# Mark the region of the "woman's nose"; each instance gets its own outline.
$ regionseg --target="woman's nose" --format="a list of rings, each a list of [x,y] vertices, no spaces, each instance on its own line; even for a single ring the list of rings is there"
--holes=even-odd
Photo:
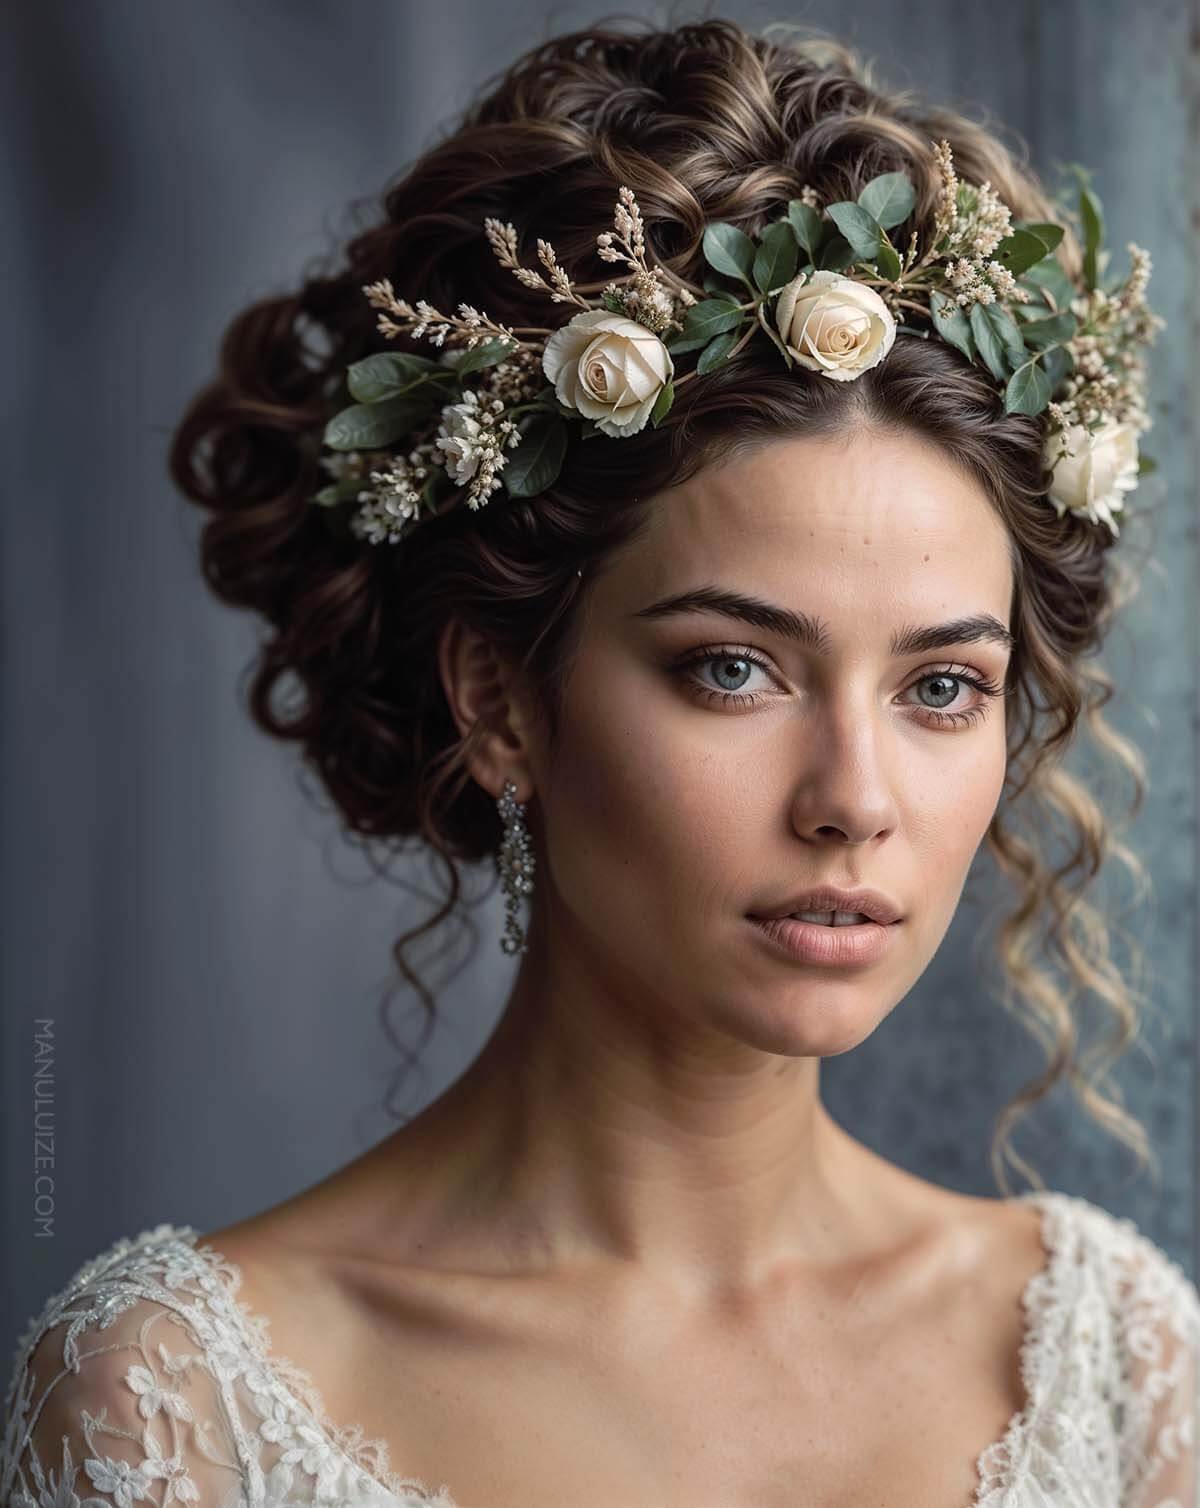
[[[843,705],[840,709],[828,709],[822,714],[820,736],[810,743],[795,784],[791,817],[797,834],[812,840],[865,843],[894,829],[898,819],[898,807],[886,733],[861,709]]]

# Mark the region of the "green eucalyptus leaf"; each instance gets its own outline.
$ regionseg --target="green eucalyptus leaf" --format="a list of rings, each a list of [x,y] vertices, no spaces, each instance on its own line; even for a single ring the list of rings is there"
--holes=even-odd
[[[567,425],[562,418],[550,413],[534,412],[522,426],[522,438],[519,444],[507,454],[506,464],[499,474],[509,495],[525,497],[538,494],[554,483],[560,472],[567,445]]]
[[[1026,229],[1017,229],[1004,238],[996,247],[993,256],[1016,278],[1050,254],[1050,249],[1040,236]]]
[[[1079,209],[1085,236],[1084,273],[1089,288],[1094,289],[1098,286],[1098,255],[1104,234],[1104,221],[1101,202],[1093,191],[1085,186],[1080,191]]]
[[[738,338],[738,331],[729,331],[716,337],[705,347],[696,365],[697,374],[705,374],[725,361]]]
[[[1031,295],[1025,302],[1013,305],[1014,317],[1022,324],[1036,322],[1057,312],[1040,292]],[[1030,292],[1027,285],[1022,284],[1026,291]]]
[[[427,382],[454,382],[454,369],[418,354],[380,351],[352,364],[347,368],[347,384],[351,395],[358,403],[373,403],[402,395]]]
[[[882,236],[882,228],[877,220],[859,204],[852,201],[838,201],[828,207],[829,214],[847,242],[854,250],[856,260],[872,262],[877,258]]]
[[[1046,245],[1048,252],[1053,252],[1061,242],[1064,234],[1064,229],[1062,225],[1050,222],[1026,222],[1022,221],[1015,224],[1015,228],[1028,231],[1036,235]]]
[[[672,406],[674,398],[674,384],[672,378],[662,388],[651,410],[649,420],[653,428],[657,428]]]
[[[955,347],[974,362],[977,356],[977,350],[970,323],[962,308],[941,290],[933,289],[930,294],[932,322],[940,337]]]
[[[986,317],[999,337],[1011,370],[1014,371],[1028,360],[1029,354],[1024,341],[1022,331],[1008,307],[1002,301],[984,306]]]
[[[753,281],[762,293],[770,293],[782,287],[795,276],[798,259],[798,248],[796,238],[789,222],[769,224],[763,232],[754,259],[752,271]]]
[[[1045,296],[1052,312],[1063,312],[1068,310],[1078,291],[1073,281],[1056,258],[1047,258],[1027,270],[1019,280],[1019,284]]]
[[[868,182],[858,196],[857,202],[877,224],[885,229],[892,228],[902,223],[914,209],[916,198],[915,189],[907,174],[900,170],[879,175]]]
[[[1037,415],[1045,409],[1050,399],[1051,386],[1038,358],[1034,357],[1019,366],[1009,379],[1005,391],[1005,408],[1007,412]]]
[[[734,328],[743,322],[746,313],[736,305],[727,300],[717,298],[702,301],[690,306],[685,312],[683,335],[688,338],[702,334],[706,339]]]
[[[703,348],[711,337],[711,334],[687,337],[677,332],[664,341],[667,351],[673,357]]]
[[[702,242],[704,255],[709,264],[717,271],[736,278],[753,288],[752,277],[755,249],[753,241],[740,229],[726,222],[714,222],[706,227]]]
[[[547,386],[540,391],[532,401],[539,409],[546,409],[567,418],[574,418],[578,416],[578,410],[560,400],[553,386]]]
[[[835,233],[823,244],[819,257],[819,270],[828,270],[843,273],[859,259],[854,249],[840,233]]]
[[[817,211],[799,199],[793,199],[788,202],[788,219],[799,246],[807,252],[810,260],[815,261],[826,235],[826,222],[822,221]]]
[[[894,280],[900,279],[902,266],[900,256],[885,235],[881,243],[876,261],[876,266],[881,276]]]
[[[1005,346],[1000,333],[988,315],[992,307],[976,303],[970,307],[969,319],[980,357],[996,381],[1005,380],[1009,374]]]
[[[1044,350],[1041,354],[1042,365],[1050,385],[1052,396],[1066,376],[1074,369],[1074,360],[1069,348],[1062,346],[1053,346]]]
[[[735,302],[740,302],[744,295],[740,289],[733,289],[714,271],[706,271],[702,281],[702,288],[713,297],[725,298]]]
[[[1072,313],[1060,313],[1045,318],[1028,321],[1019,326],[1020,332],[1025,345],[1033,349],[1041,349],[1068,341],[1076,332],[1079,323]]]
[[[334,450],[376,449],[389,446],[413,430],[431,412],[428,401],[416,401],[410,394],[367,404],[357,404],[342,410],[328,421],[323,436],[324,444]]]
[[[502,337],[495,337],[483,341],[466,351],[455,367],[456,374],[461,375],[498,364],[512,354],[516,348],[513,343]]]
[[[342,477],[321,488],[314,496],[313,501],[322,506],[328,507],[354,500],[359,492],[369,485],[368,479],[356,477]]]

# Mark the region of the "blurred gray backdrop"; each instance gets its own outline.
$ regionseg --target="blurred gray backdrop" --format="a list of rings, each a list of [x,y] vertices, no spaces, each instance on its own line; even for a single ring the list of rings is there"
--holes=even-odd
[[[279,1201],[350,1159],[393,1127],[381,1107],[396,1056],[378,1021],[392,937],[425,913],[417,898],[373,873],[305,792],[294,747],[280,748],[253,729],[238,690],[260,627],[212,600],[199,577],[194,540],[201,519],[166,481],[164,445],[185,400],[212,370],[220,328],[247,300],[294,285],[306,260],[328,248],[349,200],[380,191],[493,70],[544,36],[599,19],[603,6],[530,0],[103,0],[15,0],[3,9],[4,336],[3,1111],[0,1344],[86,1256],[166,1219],[207,1231]],[[1116,723],[1147,752],[1153,789],[1131,839],[1151,866],[1159,901],[1136,922],[1157,972],[1146,1053],[1131,1053],[1117,1074],[1129,1107],[1145,1119],[1164,1164],[1161,1188],[1057,1093],[1017,1140],[1049,1183],[1131,1216],[1194,1275],[1197,1271],[1197,475],[1197,21],[1182,0],[943,0],[744,4],[707,7],[756,27],[781,19],[827,26],[877,59],[888,84],[909,84],[1021,134],[1042,172],[1071,159],[1094,166],[1117,272],[1130,237],[1152,249],[1151,303],[1169,322],[1152,355],[1154,428],[1145,443],[1161,464],[1156,570],[1109,646]],[[982,866],[928,975],[867,1044],[825,1066],[826,1101],[853,1133],[925,1178],[992,1195],[986,1147],[996,1111],[1041,1062],[1022,1029],[994,1004],[984,915],[995,891]],[[489,1033],[511,978],[496,894],[474,955],[439,1000],[444,1015],[406,1105],[414,1111],[458,1075]],[[52,1144],[34,1141],[35,1080],[50,1097]],[[37,1177],[53,1215],[53,1238],[37,1238]]]

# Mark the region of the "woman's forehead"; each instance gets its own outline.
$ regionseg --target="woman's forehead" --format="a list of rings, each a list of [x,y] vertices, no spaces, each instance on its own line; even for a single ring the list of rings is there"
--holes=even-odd
[[[1012,581],[1008,530],[981,486],[925,443],[905,436],[870,434],[856,444],[836,440],[780,440],[697,474],[648,501],[648,525],[619,563],[610,585],[610,600],[634,611],[667,595],[713,584],[814,611],[821,600],[831,614],[863,603],[899,616],[935,598],[951,612],[990,611],[1007,623]]]

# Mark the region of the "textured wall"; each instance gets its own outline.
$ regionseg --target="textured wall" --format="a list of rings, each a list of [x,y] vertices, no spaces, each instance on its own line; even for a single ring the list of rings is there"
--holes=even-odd
[[[339,1165],[390,1129],[379,1108],[390,1058],[376,1015],[392,936],[419,913],[402,886],[381,884],[303,794],[295,756],[254,732],[236,694],[258,627],[212,601],[198,578],[194,516],[165,481],[164,443],[183,402],[212,366],[219,328],[247,299],[289,286],[334,232],[343,205],[377,190],[488,73],[540,36],[597,18],[584,4],[222,0],[107,0],[103,6],[50,2],[6,7],[4,157],[8,254],[4,283],[5,567],[3,1167],[5,1206],[0,1336],[7,1335],[78,1262],[118,1236],[166,1219],[210,1229],[277,1201]],[[1163,1159],[1164,1186],[1129,1179],[1130,1159],[1056,1097],[1018,1144],[1050,1182],[1127,1214],[1197,1272],[1196,765],[1196,51],[1185,6],[1175,0],[888,4],[789,4],[726,7],[752,25],[795,18],[834,28],[878,58],[886,78],[989,113],[1023,135],[1039,168],[1074,159],[1095,166],[1117,269],[1130,236],[1153,249],[1152,303],[1170,323],[1154,354],[1154,452],[1165,492],[1156,572],[1110,646],[1117,723],[1147,750],[1154,786],[1131,839],[1151,864],[1160,904],[1137,923],[1157,970],[1150,1062],[1135,1053],[1119,1072],[1129,1106],[1146,1119]],[[926,1178],[991,1194],[985,1152],[994,1114],[1039,1062],[1023,1033],[990,999],[984,916],[993,880],[982,868],[929,975],[868,1044],[826,1066],[827,1101],[853,1132]],[[454,983],[414,1106],[455,1076],[487,1035],[509,981],[496,896],[475,956]],[[32,1238],[34,1027],[39,1017],[53,1018],[56,1238]]]

